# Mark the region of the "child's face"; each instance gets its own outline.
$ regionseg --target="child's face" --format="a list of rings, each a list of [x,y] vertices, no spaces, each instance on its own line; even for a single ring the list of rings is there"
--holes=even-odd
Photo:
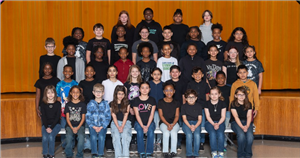
[[[176,14],[173,18],[173,20],[177,23],[181,23],[182,22],[182,18],[181,14]]]
[[[124,13],[120,15],[119,19],[122,23],[123,24],[127,24],[128,20],[128,18],[127,14]]]
[[[144,17],[146,21],[151,21],[153,17],[153,13],[149,10],[145,11]]]
[[[47,44],[45,47],[45,48],[47,51],[47,53],[52,54],[53,54],[54,51],[56,47],[54,44]]]
[[[238,54],[237,50],[235,49],[230,49],[228,53],[229,57],[229,59],[236,59]]]
[[[142,29],[140,33],[139,33],[141,37],[141,39],[148,39],[149,33],[147,29]]]
[[[161,79],[161,75],[163,74],[159,73],[161,72],[157,70],[155,71],[151,74],[151,78],[152,77],[154,81],[160,81]]]
[[[244,34],[243,33],[243,32],[238,30],[238,31],[235,32],[233,36],[235,37],[235,41],[237,42],[241,42]]]
[[[139,90],[140,90],[141,94],[144,95],[148,95],[149,91],[150,93],[150,88],[148,84],[142,84]]]
[[[77,88],[73,88],[70,94],[72,96],[72,100],[78,100],[80,95],[80,90]]]
[[[239,99],[238,100],[238,102],[244,102],[245,98],[245,94],[243,93],[244,92],[238,91],[236,95],[235,93],[235,98]]]
[[[66,49],[66,51],[68,55],[68,57],[74,57],[74,56],[76,49],[75,51],[75,46],[73,45],[68,45]]]
[[[202,72],[200,70],[196,73],[193,73],[192,76],[196,82],[200,82],[203,76],[204,76]]]
[[[48,101],[51,101],[49,100],[53,101],[55,96],[55,94],[53,90],[49,89],[48,88],[47,95]]]
[[[110,78],[115,78],[116,77],[118,73],[116,69],[114,68],[116,67],[110,67],[108,70],[109,79]]]
[[[72,68],[70,67],[65,67],[63,72],[64,76],[66,79],[70,79],[73,74]]]
[[[191,45],[190,45],[187,50],[187,53],[191,56],[193,57],[193,55],[194,57],[197,52],[197,48],[195,46]]]
[[[140,71],[136,68],[132,68],[131,73],[132,78],[136,78],[140,75]]]
[[[187,98],[186,99],[187,103],[190,105],[194,105],[197,99],[197,97],[193,94],[189,94]]]
[[[245,55],[246,55],[248,59],[251,58],[249,59],[253,58],[255,53],[253,49],[249,47],[246,49]]]
[[[143,49],[142,47],[142,50],[141,54],[143,58],[149,58],[149,57],[151,53],[148,47],[144,47]]]
[[[121,60],[126,60],[127,58],[128,53],[126,49],[120,49],[118,54],[119,54]]]
[[[122,91],[118,91],[117,93],[117,97],[118,101],[122,101],[125,95],[126,94]]]
[[[245,80],[247,79],[248,71],[245,69],[239,69],[238,73],[237,74],[240,79],[244,81]]]
[[[81,41],[83,36],[83,35],[81,31],[81,30],[78,29],[74,32],[73,37],[79,41]]]
[[[125,29],[122,27],[118,27],[116,33],[118,37],[124,37],[124,36],[126,33]]]
[[[165,30],[164,30],[162,34],[165,40],[171,40],[172,34],[173,36],[173,32],[171,30],[167,29]]]
[[[196,28],[192,28],[189,33],[189,35],[191,38],[192,39],[197,39],[197,38],[199,34],[198,30]]]
[[[178,79],[181,74],[181,72],[177,69],[173,69],[170,73],[171,78],[174,79]]]
[[[165,57],[169,58],[172,50],[173,49],[169,46],[171,45],[164,45],[162,49],[162,51],[164,55],[164,57]]]
[[[45,76],[50,76],[52,72],[52,69],[51,65],[47,64],[46,66],[45,64],[43,71]]]
[[[209,96],[212,101],[217,101],[221,95],[218,91],[217,89],[212,89],[210,92]]]
[[[169,85],[165,87],[163,93],[164,91],[165,96],[168,98],[172,98],[175,92],[175,88],[174,90],[173,86]]]
[[[100,59],[98,60],[102,59],[104,53],[102,49],[101,48],[97,48],[99,49],[94,53],[96,59]]]
[[[219,85],[224,85],[225,83],[225,79],[226,79],[224,75],[222,74],[220,74],[216,76],[216,80]]]
[[[209,51],[208,50],[208,55],[209,53],[211,58],[212,57],[216,58],[218,53],[219,53],[218,49],[215,47],[211,47]]]
[[[103,90],[99,88],[96,88],[92,91],[96,99],[102,99],[103,95],[104,95],[104,91]]]
[[[102,37],[102,36],[104,32],[103,28],[101,27],[99,28],[95,28],[94,31],[93,31],[97,38],[98,37]]]
[[[85,73],[86,78],[89,79],[93,78],[94,74],[95,76],[95,72],[93,68],[93,67],[90,66],[86,68]]]
[[[211,21],[211,17],[209,13],[210,12],[205,12],[204,17],[203,18],[205,22],[210,22]]]
[[[215,29],[212,31],[212,35],[214,39],[215,40],[219,40],[220,39],[220,35],[221,33],[220,29]]]

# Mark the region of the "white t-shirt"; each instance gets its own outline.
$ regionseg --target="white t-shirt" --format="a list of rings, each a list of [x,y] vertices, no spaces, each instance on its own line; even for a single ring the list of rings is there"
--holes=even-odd
[[[170,79],[171,79],[170,74],[170,67],[174,65],[178,65],[178,62],[176,58],[172,57],[168,58],[162,57],[158,59],[157,63],[157,67],[161,69],[162,71],[162,75],[161,80],[164,82]]]
[[[124,84],[120,81],[118,80],[115,82],[110,81],[112,80],[107,79],[103,81],[102,84],[104,87],[104,97],[103,95],[104,100],[108,101],[109,104],[113,99],[113,96],[115,88],[118,85],[122,85]]]

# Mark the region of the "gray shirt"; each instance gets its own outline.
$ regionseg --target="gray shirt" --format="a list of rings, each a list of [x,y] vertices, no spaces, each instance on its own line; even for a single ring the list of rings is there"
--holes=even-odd
[[[136,56],[136,63],[142,59],[143,58],[139,56],[138,51],[138,47],[140,43],[145,42],[141,40],[141,39],[136,41],[135,41],[132,46],[132,51],[133,55],[134,53],[138,54]],[[151,43],[151,44],[153,48],[153,53],[151,57],[149,58],[152,59],[153,59],[153,54],[158,53],[158,49],[156,43],[150,40],[147,42]]]
[[[208,26],[207,26],[204,24],[200,25],[199,29],[201,30],[202,35],[201,42],[202,40],[205,44],[206,46],[207,44],[207,43],[213,40],[212,32],[211,28],[213,24],[212,23]]]

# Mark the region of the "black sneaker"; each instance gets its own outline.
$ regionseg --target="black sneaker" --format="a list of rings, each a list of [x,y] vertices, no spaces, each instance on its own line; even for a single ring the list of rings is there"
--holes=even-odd
[[[89,149],[84,149],[84,153],[91,153],[91,150]]]
[[[137,144],[131,144],[129,150],[130,150],[130,154],[137,153],[138,153],[137,148]]]
[[[43,158],[48,158],[48,155],[43,155]]]
[[[171,158],[176,157],[178,155],[176,153],[172,152],[170,155]]]
[[[48,155],[48,158],[55,158],[55,156],[54,155],[50,156],[52,155]]]
[[[200,143],[200,151],[204,151],[204,143]]]
[[[181,151],[181,146],[177,146],[177,151]]]

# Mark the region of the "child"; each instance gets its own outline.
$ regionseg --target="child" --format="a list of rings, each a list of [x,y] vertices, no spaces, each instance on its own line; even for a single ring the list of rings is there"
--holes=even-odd
[[[171,48],[171,52],[170,56],[171,56],[177,59],[178,60],[179,60],[180,54],[180,48],[179,44],[178,44],[173,41],[171,41],[171,37],[173,36],[173,33],[170,26],[166,26],[163,28],[163,32],[162,34],[164,38],[164,40],[157,45],[158,47],[159,52],[158,54],[158,58],[162,58],[160,57],[164,56],[163,49],[163,45],[165,44],[169,44]]]
[[[47,50],[47,54],[45,55],[40,56],[39,63],[39,78],[42,78],[44,76],[43,73],[43,65],[47,62],[51,63],[52,67],[52,71],[53,70],[51,75],[56,77],[57,75],[57,71],[56,73],[57,67],[58,61],[59,61],[61,57],[54,54],[54,52],[55,48],[56,48],[54,39],[52,38],[47,38],[45,42],[45,49]]]
[[[76,81],[79,82],[85,78],[84,72],[85,66],[85,64],[83,60],[75,56],[75,49],[77,44],[77,40],[74,38],[70,36],[66,36],[63,41],[65,49],[68,54],[67,56],[61,58],[58,63],[57,68],[57,76],[60,80],[64,80],[63,68],[65,65],[69,65],[72,67],[73,73],[71,78]]]
[[[129,59],[127,59],[128,54],[129,54],[127,49],[126,47],[122,47],[119,49],[119,53],[118,53],[120,57],[120,59],[116,62],[114,64],[117,68],[119,73],[118,74],[117,78],[123,83],[125,83],[129,72],[130,67],[135,64]]]
[[[52,68],[52,64],[50,62],[46,62],[42,67],[43,71],[43,77],[38,79],[35,84],[34,86],[36,87],[36,91],[35,104],[37,115],[41,118],[40,106],[42,102],[42,100],[44,96],[44,91],[46,86],[53,85],[55,87],[60,80],[56,77],[53,77],[52,74],[53,70]]]
[[[171,56],[171,50],[172,52],[171,44],[167,43],[164,43],[162,46],[162,52],[164,56],[160,57],[157,62],[157,67],[161,69],[163,73],[162,74],[162,81],[164,82],[170,79],[170,67],[174,65],[178,65],[178,63],[177,59]]]
[[[211,150],[212,158],[223,158],[224,156],[224,151],[223,153],[224,147],[224,138],[225,124],[224,124],[226,112],[226,104],[221,100],[225,99],[222,97],[220,89],[216,87],[213,87],[210,91],[209,98],[210,96],[210,101],[207,101],[204,108],[207,121],[205,123],[205,128],[206,130],[209,134],[209,138]]]
[[[185,41],[186,35],[188,34],[189,28],[188,26],[182,23],[183,19],[182,18],[183,15],[181,9],[176,9],[176,10],[173,15],[173,24],[169,25],[170,26],[172,31],[173,31],[172,41],[173,41],[179,44],[180,48]]]
[[[134,64],[138,64],[136,63],[142,59],[141,55],[140,57],[138,53],[138,48],[141,43],[146,42],[150,43],[152,46],[153,52],[152,50],[153,57],[151,54],[150,58],[154,60],[156,63],[157,61],[158,55],[158,51],[157,44],[154,42],[148,39],[149,34],[149,30],[148,27],[144,26],[143,25],[139,31],[139,35],[141,36],[141,39],[134,42],[132,46],[132,60]]]
[[[209,41],[207,44],[208,47],[213,44],[215,44],[218,48],[219,52],[217,56],[217,59],[221,61],[224,61],[224,54],[225,48],[227,43],[225,41],[221,40],[221,33],[223,29],[222,25],[218,23],[214,24],[211,27],[212,34],[213,40]]]
[[[100,23],[98,23],[93,26],[93,31],[95,35],[95,37],[89,40],[86,49],[86,57],[87,63],[88,63],[93,60],[94,60],[95,57],[92,54],[93,48],[97,46],[102,46],[104,48],[103,52],[104,52],[103,56],[103,60],[107,61],[110,65],[111,51],[110,45],[111,45],[109,40],[103,37],[104,30],[104,26]]]
[[[150,8],[145,8],[145,11],[144,9],[143,13],[145,20],[142,20],[137,26],[135,31],[134,40],[135,41],[139,40],[139,32],[138,32],[142,26],[145,26],[150,29],[149,30],[150,32],[149,39],[157,44],[163,41],[162,34],[162,32],[161,25],[157,22],[153,20],[153,10]]]
[[[101,46],[97,46],[93,48],[93,53],[95,57],[95,59],[91,61],[90,62],[89,64],[94,67],[95,73],[95,79],[98,83],[102,83],[103,80],[107,79],[107,72],[109,65],[107,61],[103,60],[104,48]]]
[[[175,88],[173,84],[168,84],[167,82],[164,86],[164,90],[165,98],[159,100],[157,105],[160,119],[159,125],[160,123],[160,128],[163,134],[163,154],[165,158],[169,158],[169,156],[170,155],[170,157],[175,157],[177,152],[176,149],[178,132],[180,127],[178,123],[177,124],[179,117],[180,103],[172,98],[175,92]],[[169,138],[171,135],[171,149],[170,154],[169,153]]]
[[[196,55],[197,51],[197,47],[196,44],[192,43],[190,43],[187,47],[187,49],[188,55],[180,59],[179,64],[179,66],[181,70],[182,73],[183,71],[182,77],[188,82],[193,80],[191,76],[192,74],[192,69],[197,66],[200,67],[204,70],[205,70],[204,60],[200,57],[201,56]]]
[[[110,103],[110,107],[112,119],[111,126],[111,132],[113,140],[113,144],[115,151],[115,158],[124,157],[128,157],[130,156],[129,151],[129,147],[131,139],[132,134],[131,131],[131,122],[128,118],[130,106],[126,94],[126,88],[123,86],[118,85],[115,89],[114,94],[114,100]]]
[[[244,47],[248,45],[248,41],[246,31],[241,27],[236,27],[232,32],[225,49],[224,56],[224,61],[226,61],[228,57],[228,54],[229,48],[233,47],[232,46],[236,47],[239,53],[239,57],[240,61],[243,61],[243,51]]]
[[[182,44],[180,54],[180,58],[186,57],[185,56],[189,53],[187,52],[188,46],[192,43],[196,44],[197,56],[199,56],[205,60],[208,59],[207,50],[207,48],[205,44],[201,41],[201,37],[202,37],[200,29],[196,26],[193,26],[189,28],[189,32],[186,37],[187,41]]]
[[[197,98],[198,95],[196,91],[191,89],[188,89],[185,93],[185,97],[187,102],[183,106],[182,104],[181,110],[182,118],[184,123],[182,127],[182,129],[184,132],[186,136],[186,154],[187,158],[191,158],[199,156],[198,150],[199,152],[200,138],[201,129],[200,125],[202,120],[202,106],[198,103],[196,102]],[[194,148],[191,147],[193,146]]]
[[[153,121],[154,114],[156,106],[156,102],[154,98],[148,95],[150,91],[150,86],[148,82],[142,82],[139,87],[141,95],[133,100],[133,107],[137,122],[136,120],[134,127],[134,128],[137,132],[137,138],[138,152],[140,156],[140,157],[144,158],[149,156],[150,157],[151,157],[153,152],[154,136],[155,124]],[[144,137],[144,133],[147,133],[147,148],[145,153],[144,140],[143,142]]]
[[[237,68],[241,63],[240,63],[238,54],[239,54],[236,47],[231,47],[228,52],[228,60],[224,62],[224,66],[222,68],[223,71],[227,77],[226,82],[227,85],[231,87],[232,84],[237,80],[237,76],[236,72]]]
[[[51,85],[49,85],[45,87],[43,100],[41,103],[42,123],[42,145],[43,149],[42,154],[43,154],[43,158],[54,158],[55,138],[61,129],[60,122],[60,115],[61,106],[60,102],[57,101],[57,95],[55,90],[55,86]]]
[[[139,44],[138,50],[139,56],[141,56],[144,58],[138,62],[137,62],[136,66],[137,65],[140,67],[141,71],[141,73],[143,81],[150,81],[151,74],[152,70],[156,67],[156,62],[154,60],[150,59],[150,57],[153,53],[153,48],[151,44],[147,42],[142,42],[144,43]]]
[[[208,51],[209,49],[208,54],[210,55],[210,59],[206,60],[204,63],[206,67],[206,77],[209,82],[209,84],[211,88],[216,86],[216,74],[218,71],[222,71],[223,63],[217,59],[217,54],[219,53],[218,49],[216,45],[210,45]]]
[[[131,49],[132,43],[130,43],[127,41],[125,39],[126,34],[125,27],[124,25],[119,25],[116,30],[116,34],[118,38],[115,40],[113,41],[112,39],[111,48],[112,48],[111,53],[111,62],[109,63],[113,64],[119,60],[120,59],[119,54],[120,48],[124,47],[129,50],[127,51],[129,52],[131,52]],[[132,58],[130,53],[130,56],[128,57],[131,61]]]
[[[73,150],[72,150],[74,135],[77,135],[77,141],[78,139],[77,148],[77,152],[76,157],[83,157],[84,138],[85,132],[84,124],[85,120],[85,115],[87,111],[87,107],[85,103],[83,102],[84,100],[84,96],[83,98],[82,92],[79,86],[73,86],[70,90],[70,92],[68,98],[69,102],[66,104],[65,111],[67,125],[66,126],[66,140],[67,144],[65,150],[66,157],[73,157]]]
[[[257,59],[256,54],[255,47],[250,45],[245,47],[244,51],[246,58],[247,59],[243,61],[243,64],[247,67],[249,72],[247,78],[255,82],[258,88],[258,93],[261,94],[262,82],[263,78],[263,74],[264,70],[261,62]]]
[[[86,121],[89,127],[90,134],[90,138],[92,151],[91,150],[92,157],[104,156],[104,147],[106,134],[107,130],[107,126],[109,125],[111,119],[111,115],[109,105],[107,101],[103,99],[104,91],[105,89],[103,85],[99,83],[98,83],[93,86],[93,93],[95,97],[95,100],[91,99],[87,106],[87,110]]]
[[[231,126],[233,131],[237,134],[238,148],[237,153],[237,157],[252,157],[253,155],[252,150],[253,138],[254,140],[253,133],[253,124],[251,120],[252,120],[252,105],[248,99],[248,95],[249,95],[247,91],[248,90],[243,87],[239,87],[235,90],[234,95],[234,99],[231,103],[231,111],[232,115],[231,120]]]
[[[200,31],[201,29],[202,35],[202,39],[201,39],[206,45],[209,41],[213,40],[211,26],[212,28],[212,24],[213,25],[211,21],[212,21],[213,16],[211,11],[209,10],[205,10],[202,15],[203,23],[203,24],[199,26]]]

